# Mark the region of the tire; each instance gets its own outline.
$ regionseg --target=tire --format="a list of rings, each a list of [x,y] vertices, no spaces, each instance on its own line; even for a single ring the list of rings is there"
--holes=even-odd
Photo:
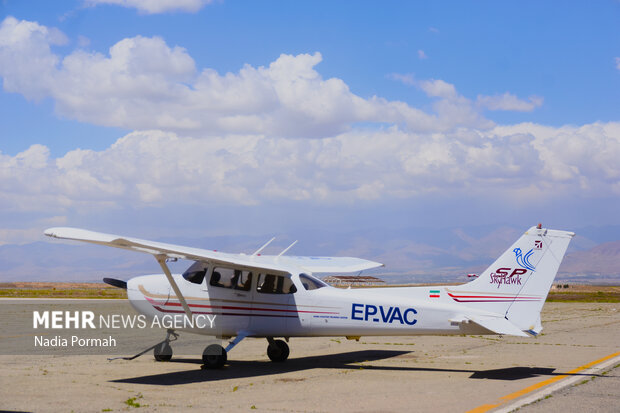
[[[156,361],[170,361],[172,357],[173,352],[171,347],[169,343],[165,342],[158,344],[154,349],[154,357]]]
[[[205,368],[214,369],[220,369],[226,364],[227,360],[227,354],[224,348],[221,345],[214,344],[207,346],[203,352],[202,358]]]
[[[289,347],[285,341],[281,340],[274,340],[273,344],[269,343],[267,350],[267,354],[271,361],[276,362],[282,362],[286,361],[290,353]]]

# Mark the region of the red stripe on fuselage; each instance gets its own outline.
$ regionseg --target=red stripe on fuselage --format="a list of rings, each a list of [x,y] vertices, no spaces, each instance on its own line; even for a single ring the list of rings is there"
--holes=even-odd
[[[488,303],[495,302],[529,302],[540,301],[538,300],[516,299],[507,299],[499,300],[501,299],[492,300],[494,299],[480,300],[467,300],[463,299],[463,300],[452,297],[454,298],[452,299],[458,302],[466,302],[464,303],[473,302],[484,302]]]
[[[226,310],[241,310],[256,311],[273,312],[296,313],[323,314],[340,314],[337,312],[324,312],[314,311],[294,310],[284,309],[262,308],[247,307],[229,306],[216,306],[201,304],[192,304],[188,303],[189,308],[206,308]],[[173,302],[163,303],[165,304],[158,303],[154,300],[147,297],[145,297],[154,307],[154,303],[165,306],[171,306],[180,307],[182,303]]]
[[[265,314],[238,313],[213,312],[191,312],[194,314],[220,315],[223,316],[236,316],[259,317],[271,317],[292,318],[297,318],[296,316],[290,315]],[[161,312],[168,313],[184,313],[184,310],[179,310],[165,309],[153,304],[153,308]]]

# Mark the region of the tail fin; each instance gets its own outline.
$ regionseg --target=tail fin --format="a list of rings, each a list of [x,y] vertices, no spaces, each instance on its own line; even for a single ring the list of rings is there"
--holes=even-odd
[[[500,314],[521,330],[537,335],[541,330],[540,313],[564,255],[571,239],[575,234],[571,232],[532,227],[475,280],[469,283],[453,287],[447,291],[450,297],[466,306]]]

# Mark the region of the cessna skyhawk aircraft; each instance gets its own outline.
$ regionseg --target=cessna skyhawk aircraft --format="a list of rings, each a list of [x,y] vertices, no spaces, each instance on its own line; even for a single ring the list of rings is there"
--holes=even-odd
[[[215,316],[216,330],[208,325],[178,330],[207,335],[216,335],[221,339],[233,339],[226,348],[212,343],[203,351],[203,360],[206,368],[220,368],[226,363],[228,352],[245,337],[267,338],[267,354],[272,361],[281,362],[288,358],[289,348],[286,342],[275,338],[319,336],[344,336],[357,339],[361,336],[402,335],[492,334],[522,336],[537,336],[542,329],[540,313],[569,243],[575,233],[541,228],[540,224],[529,229],[485,271],[468,284],[451,286],[342,289],[331,287],[312,274],[357,272],[382,266],[382,264],[362,259],[343,257],[301,257],[283,256],[287,249],[277,256],[259,255],[266,244],[252,255],[233,254],[168,244],[71,228],[50,228],[44,233],[51,237],[76,240],[152,254],[163,269],[163,274],[139,276],[126,281],[103,279],[110,284],[126,289],[130,302],[138,312],[152,318],[166,314],[184,314],[190,319],[200,316]],[[134,357],[152,349],[157,360],[170,360],[172,353],[170,342],[179,335],[173,330],[169,330],[166,339]],[[195,261],[183,274],[171,274],[166,261],[179,259]]]

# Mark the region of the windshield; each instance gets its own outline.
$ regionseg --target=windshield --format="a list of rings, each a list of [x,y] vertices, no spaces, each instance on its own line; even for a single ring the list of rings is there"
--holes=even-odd
[[[313,290],[328,286],[327,285],[327,284],[321,280],[318,279],[307,274],[300,274],[299,277],[302,284],[306,290]]]
[[[197,261],[188,268],[182,275],[186,280],[192,283],[199,284],[203,282],[205,275],[207,271],[207,264]]]

